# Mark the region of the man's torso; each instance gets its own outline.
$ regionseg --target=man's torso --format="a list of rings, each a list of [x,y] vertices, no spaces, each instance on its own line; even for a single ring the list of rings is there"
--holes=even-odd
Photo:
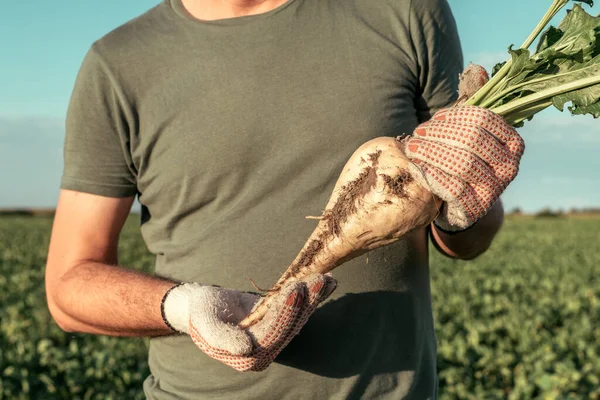
[[[304,217],[320,214],[348,157],[365,141],[378,136],[394,136],[411,133],[424,110],[417,110],[423,73],[417,59],[410,24],[411,0],[379,1],[292,0],[268,14],[210,23],[191,20],[177,0],[169,0],[95,43],[98,54],[103,56],[135,115],[130,116],[127,143],[143,209],[142,233],[150,250],[157,256],[156,274],[174,279],[198,282],[251,291],[250,277],[261,287],[273,284],[299,251],[317,223]],[[149,361],[152,373],[144,386],[148,398],[273,399],[324,398],[401,398],[411,391],[417,399],[435,397],[435,340],[432,321],[426,232],[421,229],[398,242],[348,262],[333,272],[340,283],[331,301],[322,306],[272,366],[263,373],[240,374],[203,355],[188,337],[152,338]],[[440,93],[444,97],[451,102],[453,93]],[[455,70],[457,60],[447,60]]]

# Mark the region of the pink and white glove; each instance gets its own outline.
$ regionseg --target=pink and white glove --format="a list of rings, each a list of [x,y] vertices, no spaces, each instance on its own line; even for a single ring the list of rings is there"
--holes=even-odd
[[[458,231],[468,228],[486,214],[517,174],[521,157],[525,147],[524,142],[517,132],[498,115],[484,108],[473,106],[460,106],[440,110],[428,121],[418,126],[412,136],[403,139],[406,155],[415,165],[410,167],[414,177],[421,176],[429,186],[433,193],[446,203],[434,223],[446,231]]]
[[[190,335],[195,344],[207,355],[241,372],[250,371],[261,371],[267,368],[288,343],[296,336],[320,303],[330,296],[337,286],[337,281],[329,274],[315,274],[298,281],[292,282],[282,288],[263,319],[248,329],[242,329],[237,324],[249,314],[261,297],[255,294],[194,283],[186,283],[175,287],[166,294],[163,301],[162,314],[166,323],[175,330]]]

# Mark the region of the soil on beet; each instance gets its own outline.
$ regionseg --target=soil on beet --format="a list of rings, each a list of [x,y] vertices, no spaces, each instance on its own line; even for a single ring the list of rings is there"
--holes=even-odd
[[[393,178],[388,175],[381,175],[387,187],[397,196],[401,198],[406,198],[407,194],[405,189],[407,184],[412,183],[413,179],[412,175],[407,171],[402,171],[400,174]]]
[[[306,268],[312,264],[315,258],[323,249],[326,243],[341,233],[341,228],[351,215],[355,214],[361,198],[365,197],[376,185],[378,177],[377,170],[379,157],[383,153],[379,150],[369,155],[370,165],[365,166],[358,177],[340,188],[340,192],[334,205],[331,209],[324,211],[322,223],[327,227],[322,230],[316,238],[309,242],[296,261],[287,270],[276,285],[269,291],[272,295],[281,288],[281,283],[286,282],[291,278],[301,278],[307,272]],[[408,171],[403,171],[397,176],[392,178],[388,175],[381,175],[386,185],[394,195],[403,198],[408,197],[404,187],[414,180]],[[392,204],[391,200],[385,200],[383,204]],[[363,235],[371,232],[367,231],[362,233],[359,238]]]
[[[375,187],[377,180],[377,172],[378,160],[381,154],[381,149],[369,155],[370,165],[364,168],[360,175],[354,180],[341,187],[340,193],[333,207],[325,212],[324,219],[327,223],[329,235],[335,236],[339,235],[341,226],[348,218],[356,212],[357,208],[357,201],[371,191]]]

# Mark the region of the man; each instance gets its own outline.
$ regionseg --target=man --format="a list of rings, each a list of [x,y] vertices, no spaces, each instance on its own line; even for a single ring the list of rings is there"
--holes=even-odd
[[[458,75],[463,63],[454,20],[446,0],[230,0],[167,0],[95,42],[86,56],[77,79],[67,116],[64,173],[49,253],[46,280],[49,307],[57,323],[66,331],[125,336],[152,336],[148,363],[152,373],[143,386],[149,399],[359,399],[436,398],[436,350],[429,286],[428,231],[439,250],[452,257],[470,260],[487,250],[501,224],[503,213],[498,197],[515,174],[523,148],[517,134],[491,113],[477,108],[460,108],[431,116],[455,100]],[[314,275],[286,287],[263,321],[247,332],[235,326],[256,302],[248,278],[266,287],[277,280],[315,226],[303,217],[321,211],[346,160],[359,145],[374,137],[403,135],[416,131],[406,149],[434,192],[447,201],[432,227],[412,232],[400,241],[342,265],[332,276]],[[156,255],[156,276],[141,275],[118,264],[118,236],[136,194],[142,205],[142,234],[150,251]]]

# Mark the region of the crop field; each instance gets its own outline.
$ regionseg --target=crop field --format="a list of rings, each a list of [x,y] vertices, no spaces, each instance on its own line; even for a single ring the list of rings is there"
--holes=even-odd
[[[493,247],[483,256],[471,262],[458,262],[443,257],[432,251],[432,290],[438,342],[438,362],[441,399],[600,399],[600,218],[520,218],[509,218]],[[0,216],[0,399],[142,399],[141,384],[148,372],[145,339],[114,338],[64,333],[52,321],[46,307],[43,276],[51,223],[51,218],[37,217]],[[121,237],[121,263],[150,272],[153,262],[140,237],[137,221],[132,217]]]

